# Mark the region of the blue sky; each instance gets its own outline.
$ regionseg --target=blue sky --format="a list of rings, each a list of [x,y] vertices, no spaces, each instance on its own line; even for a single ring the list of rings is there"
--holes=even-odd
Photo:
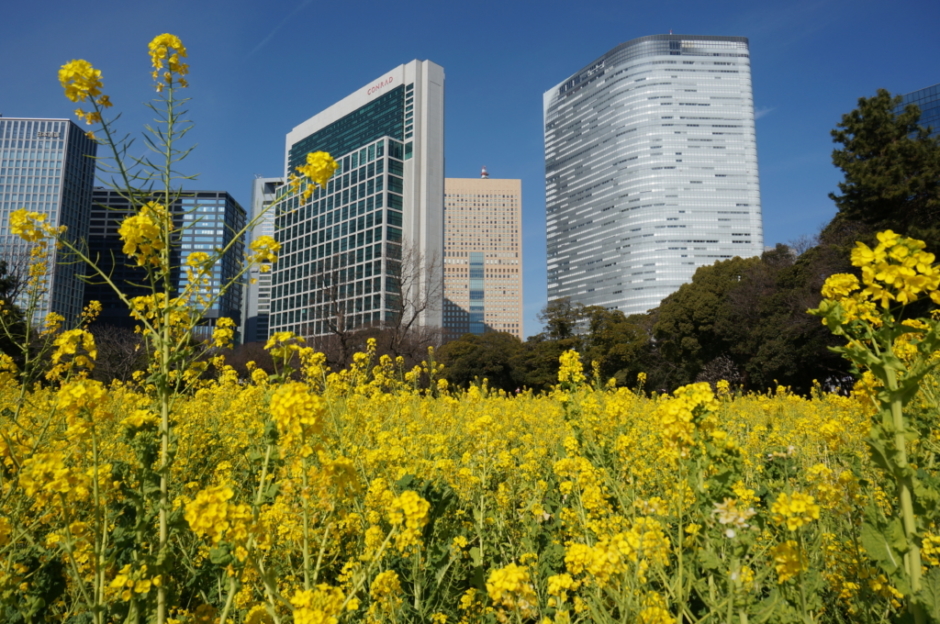
[[[55,76],[59,65],[74,58],[84,58],[103,71],[105,89],[122,115],[121,129],[136,134],[151,117],[141,103],[151,97],[147,41],[165,31],[180,36],[190,52],[192,140],[197,146],[186,168],[200,177],[190,188],[226,190],[247,207],[252,177],[282,174],[285,133],[301,122],[395,66],[418,57],[443,65],[446,75],[446,176],[475,178],[484,164],[493,176],[523,179],[526,335],[539,332],[536,314],[545,305],[544,171],[541,109],[542,93],[621,42],[643,36],[664,33],[741,36],[750,38],[765,242],[770,245],[815,233],[835,212],[827,193],[835,190],[841,174],[831,164],[831,129],[860,97],[873,95],[878,88],[904,93],[940,82],[940,3],[933,0],[790,0],[786,2],[690,1],[475,1],[328,2],[308,0],[150,2],[120,1],[65,2],[58,0],[37,5],[7,3],[0,18],[0,113],[9,117],[71,117],[75,106],[64,98]]]

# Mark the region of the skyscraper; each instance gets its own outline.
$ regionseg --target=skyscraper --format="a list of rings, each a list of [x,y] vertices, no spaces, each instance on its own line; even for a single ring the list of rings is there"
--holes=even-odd
[[[249,283],[246,289],[244,332],[244,342],[266,341],[268,336],[272,276],[270,272],[261,272],[259,267],[255,267],[251,270]],[[251,232],[248,233],[248,240],[252,241],[262,236],[274,236],[275,213],[267,208],[276,200],[278,187],[286,182],[285,178],[268,178],[258,177],[253,181],[252,188],[251,220],[256,222]]]
[[[921,114],[919,125],[925,127],[931,127],[933,137],[940,134],[940,83],[935,85],[914,91],[902,96],[902,101],[900,106],[898,112],[902,111],[908,104],[915,104],[920,108]]]
[[[692,276],[697,267],[736,256],[758,256],[763,250],[762,226],[748,39],[740,37],[653,35],[621,44],[544,93],[548,299],[567,297],[581,303],[638,314],[652,308]]]
[[[62,119],[0,118],[0,258],[6,260],[12,271],[20,274],[24,281],[31,245],[9,231],[10,212],[23,208],[47,215],[46,223],[68,227],[67,234],[75,243],[86,236],[96,165],[95,159],[97,144],[86,136],[85,132],[70,120]],[[80,267],[66,257],[65,251],[53,247],[49,258],[48,291],[35,310],[34,319],[41,320],[49,311],[61,314],[70,322],[75,321],[81,310],[84,285],[77,277]]]
[[[241,269],[244,255],[244,239],[234,237],[246,226],[245,210],[226,191],[186,191],[173,204],[171,209],[178,244],[171,249],[173,296],[182,291],[187,283],[185,273],[179,270],[193,250],[212,254],[215,250],[228,249],[215,265],[209,283],[210,292],[221,297],[202,319],[206,325],[213,325],[221,317],[227,317],[241,324],[243,285],[240,281],[231,283]],[[123,244],[118,232],[121,223],[131,212],[130,202],[117,191],[97,186],[94,190],[88,239],[88,245],[91,256],[129,298],[150,293],[146,283],[146,273],[129,260],[122,250]],[[98,322],[119,326],[132,326],[136,323],[130,318],[126,305],[119,300],[110,286],[93,276],[85,287],[84,303],[94,300],[101,302],[103,309]],[[230,283],[223,294],[222,287]]]
[[[392,322],[414,311],[417,298],[437,298],[418,312],[418,324],[441,327],[443,228],[443,69],[430,61],[415,61],[395,68],[291,130],[286,139],[285,173],[293,173],[309,152],[328,151],[341,166],[325,189],[317,189],[306,203],[295,197],[278,206],[274,232],[282,252],[274,268],[270,332],[291,331],[303,335],[318,335]]]
[[[484,170],[484,178],[449,178],[445,180],[445,202],[444,301],[443,320],[445,332],[450,339],[468,333],[481,334],[485,331],[502,331],[523,338],[523,313],[521,229],[521,181],[516,179],[490,179]]]

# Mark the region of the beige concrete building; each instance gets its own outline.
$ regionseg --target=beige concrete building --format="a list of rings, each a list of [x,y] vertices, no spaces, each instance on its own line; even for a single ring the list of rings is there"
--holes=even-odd
[[[448,339],[456,338],[466,333],[482,334],[487,331],[502,331],[523,338],[523,303],[521,225],[521,179],[490,179],[484,167],[481,179],[445,178],[444,227],[444,292],[443,325]]]

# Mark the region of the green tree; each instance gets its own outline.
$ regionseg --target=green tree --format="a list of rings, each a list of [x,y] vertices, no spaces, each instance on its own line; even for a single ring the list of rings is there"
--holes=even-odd
[[[782,384],[804,394],[810,392],[814,380],[836,385],[848,379],[848,365],[828,349],[838,344],[823,325],[805,311],[818,305],[821,285],[829,275],[852,270],[843,247],[822,243],[796,258],[786,246],[778,245],[776,249],[764,253],[759,264],[755,265],[730,292],[718,315],[715,328],[729,347],[727,356],[735,363],[742,385],[757,392]]]
[[[18,345],[22,342],[25,328],[23,312],[14,302],[15,298],[21,287],[21,282],[17,274],[9,270],[9,264],[4,260],[0,260],[0,352],[14,358],[15,362],[20,360],[21,350]]]
[[[919,126],[920,110],[913,103],[896,113],[902,99],[880,88],[874,97],[858,99],[858,108],[845,115],[832,133],[833,141],[843,146],[833,151],[832,162],[844,172],[846,178],[839,185],[840,194],[830,193],[839,210],[830,228],[843,221],[864,223],[874,231],[891,228],[902,234],[924,238],[929,247],[936,249],[940,235],[940,137],[930,135],[930,130]]]
[[[553,340],[564,340],[576,338],[580,325],[584,319],[584,305],[573,301],[567,297],[563,297],[548,302],[537,317],[544,327],[543,333],[545,338]]]
[[[596,362],[603,382],[613,377],[619,385],[631,385],[635,382],[637,374],[642,370],[641,355],[648,342],[648,336],[642,326],[632,321],[621,310],[611,310],[598,306],[583,307],[582,312],[586,326],[586,332],[582,337],[581,351],[582,359],[586,367],[590,367]]]
[[[503,332],[487,332],[481,335],[467,334],[442,346],[437,353],[439,361],[445,365],[444,376],[451,383],[465,388],[474,383],[479,383],[487,379],[490,387],[512,392],[523,385],[523,379],[517,373],[514,363],[518,358],[522,349],[522,341],[510,334]]]
[[[658,347],[664,357],[675,365],[671,378],[655,379],[656,383],[670,389],[695,381],[707,363],[721,355],[729,353],[730,347],[729,341],[721,332],[721,327],[718,323],[721,312],[730,293],[752,269],[760,264],[760,258],[735,258],[698,268],[689,283],[685,284],[663,300],[659,307],[659,315],[654,330],[654,336]]]

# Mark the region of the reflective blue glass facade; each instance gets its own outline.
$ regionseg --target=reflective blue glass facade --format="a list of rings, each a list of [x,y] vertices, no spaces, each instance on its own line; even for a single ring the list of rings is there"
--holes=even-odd
[[[96,164],[97,144],[86,136],[84,131],[71,121],[63,119],[0,118],[0,254],[15,272],[24,274],[32,245],[9,233],[9,213],[21,208],[47,215],[47,223],[67,227],[67,235],[77,242],[84,239],[87,231]],[[41,319],[49,312],[61,314],[70,322],[76,321],[81,309],[84,285],[78,277],[80,269],[62,250],[54,250],[50,258],[47,296],[34,311],[34,318]]]
[[[288,165],[290,171],[294,171],[296,167],[304,163],[307,153],[314,151],[326,151],[332,155],[347,154],[381,138],[386,136],[403,142],[405,130],[405,106],[413,106],[413,84],[406,89],[406,85],[401,85],[347,115],[323,129],[294,144],[290,149]]]
[[[470,252],[469,257],[469,332],[473,334],[483,334],[485,330],[485,311],[484,307],[485,291],[485,277],[484,256],[483,252]]]
[[[200,251],[211,254],[217,250],[229,249],[214,266],[207,293],[219,299],[204,317],[205,325],[212,325],[219,317],[228,317],[241,324],[242,313],[243,284],[238,280],[222,293],[223,286],[231,282],[241,270],[244,256],[244,242],[234,237],[246,224],[246,212],[226,191],[188,191],[171,206],[178,237],[171,251],[173,294],[178,294],[187,283],[185,275],[179,267],[185,263],[190,253]],[[123,244],[118,234],[119,223],[133,211],[129,201],[115,190],[98,187],[94,191],[88,239],[89,250],[101,268],[109,273],[125,294],[131,297],[149,294],[144,271],[128,260],[122,250]],[[93,277],[86,286],[84,298],[85,304],[93,300],[101,301],[103,310],[98,322],[131,328],[135,324],[129,316],[126,306],[116,297],[112,288]]]
[[[916,104],[920,109],[921,113],[919,125],[931,128],[933,137],[940,134],[940,83],[932,86],[903,95],[900,110],[910,104]]]

